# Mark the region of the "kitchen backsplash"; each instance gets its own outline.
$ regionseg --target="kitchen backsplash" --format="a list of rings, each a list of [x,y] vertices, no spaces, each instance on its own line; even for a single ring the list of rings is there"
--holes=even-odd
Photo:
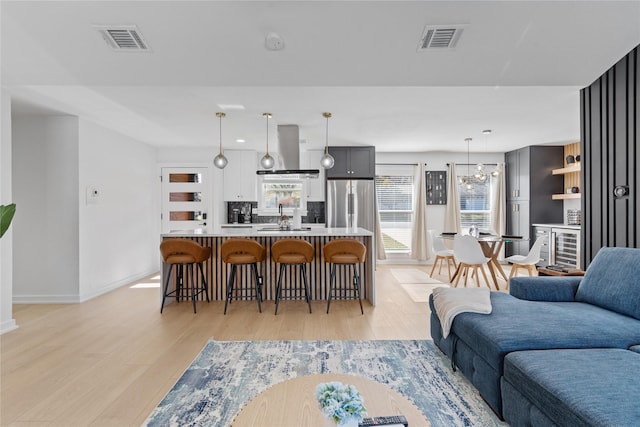
[[[302,223],[325,223],[325,202],[307,202],[307,215],[302,217]],[[257,208],[257,202],[227,202],[227,223],[234,223],[233,219],[234,215],[233,210],[238,208],[238,212],[242,212],[242,208],[248,203],[250,203],[252,210]],[[251,222],[254,223],[276,223],[279,217],[275,216],[264,216],[252,215]]]

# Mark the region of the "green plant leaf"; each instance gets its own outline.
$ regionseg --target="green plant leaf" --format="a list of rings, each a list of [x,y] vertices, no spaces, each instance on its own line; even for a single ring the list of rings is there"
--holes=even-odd
[[[13,203],[8,205],[0,205],[0,239],[8,229],[14,216],[16,209],[16,205],[17,204]]]

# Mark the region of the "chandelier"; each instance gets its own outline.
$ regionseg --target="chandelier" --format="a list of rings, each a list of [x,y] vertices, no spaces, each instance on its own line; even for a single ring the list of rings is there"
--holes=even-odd
[[[473,188],[474,176],[470,172],[470,143],[472,140],[472,138],[466,138],[464,140],[467,144],[467,175],[459,177],[459,183],[462,184],[467,191],[472,191],[474,187]]]

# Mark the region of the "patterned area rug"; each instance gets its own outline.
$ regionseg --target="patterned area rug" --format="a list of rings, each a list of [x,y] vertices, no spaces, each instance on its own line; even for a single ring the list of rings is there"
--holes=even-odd
[[[479,396],[474,387],[458,372],[452,372],[447,359],[436,349],[432,341],[422,340],[392,341],[253,341],[225,342],[209,341],[200,354],[143,424],[149,426],[229,426],[243,405],[270,386],[291,378],[309,374],[330,372],[360,375],[387,385],[410,399],[427,417],[433,426],[498,426],[503,425]]]

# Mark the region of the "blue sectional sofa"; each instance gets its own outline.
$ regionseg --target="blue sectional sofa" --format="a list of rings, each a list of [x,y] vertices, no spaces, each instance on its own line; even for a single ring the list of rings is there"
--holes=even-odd
[[[449,336],[445,339],[431,298],[431,335],[435,343],[473,384],[494,411],[512,425],[591,425],[640,426],[640,388],[637,371],[640,366],[640,249],[626,248],[601,248],[583,277],[517,277],[510,280],[510,293],[491,292],[492,314],[462,313],[454,319]]]

